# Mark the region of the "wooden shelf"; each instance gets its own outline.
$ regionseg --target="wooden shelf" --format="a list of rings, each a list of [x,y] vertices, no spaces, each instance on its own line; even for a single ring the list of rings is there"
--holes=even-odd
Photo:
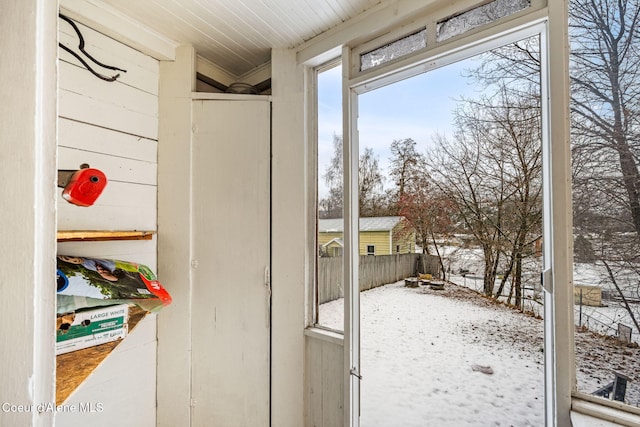
[[[122,240],[151,240],[154,231],[115,231],[83,230],[69,230],[65,231],[57,231],[57,241],[60,242],[83,241],[99,241]]]
[[[88,348],[67,353],[56,356],[56,405],[62,404],[71,394],[123,340],[115,341]],[[128,325],[128,336],[136,326],[148,313],[136,306],[130,306],[130,311]]]
[[[71,394],[103,361],[123,340],[115,341],[56,356],[56,405],[62,404]],[[90,230],[66,230],[57,232],[57,242],[88,242],[122,240],[151,240],[155,231],[140,231],[134,230],[112,231]],[[137,325],[148,313],[136,306],[130,306],[127,337]]]

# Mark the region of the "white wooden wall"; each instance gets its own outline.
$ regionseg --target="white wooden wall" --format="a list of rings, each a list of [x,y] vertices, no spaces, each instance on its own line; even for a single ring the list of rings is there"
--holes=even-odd
[[[309,427],[336,426],[342,425],[344,414],[343,410],[344,396],[343,392],[344,364],[344,348],[342,335],[326,331],[306,330],[305,368],[306,376],[306,420],[305,425]]]
[[[116,82],[106,82],[95,77],[64,50],[59,49],[59,82],[58,169],[77,169],[83,162],[101,170],[107,175],[108,184],[94,206],[84,208],[69,204],[58,195],[58,230],[157,230],[157,157],[159,64],[156,60],[78,23],[85,40],[85,49],[101,62],[127,70]],[[58,413],[55,424],[62,426],[156,426],[156,315],[148,315],[137,327],[107,358],[69,398],[65,404],[102,403],[103,411],[98,413]],[[120,259],[142,263],[157,271],[157,246],[155,237],[149,241],[71,242],[58,244],[58,253]],[[60,20],[59,41],[77,52],[77,37],[69,24]],[[111,75],[113,71],[96,67],[104,74]],[[170,292],[171,286],[160,279]]]
[[[108,181],[107,187],[94,206],[85,210],[58,199],[58,229],[131,229],[156,230],[156,185],[158,118],[158,61],[129,48],[86,27],[79,25],[86,42],[86,50],[106,64],[114,65],[127,70],[116,82],[106,82],[94,76],[80,65],[74,57],[59,48],[59,135],[58,168],[63,169],[77,169],[80,163],[88,163],[106,173]],[[77,38],[71,27],[66,22],[60,21],[60,42],[77,51]],[[114,72],[94,67],[106,73]]]

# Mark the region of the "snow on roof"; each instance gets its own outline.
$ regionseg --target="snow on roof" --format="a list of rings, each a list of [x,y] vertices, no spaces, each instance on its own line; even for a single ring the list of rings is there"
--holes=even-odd
[[[405,217],[399,216],[386,216],[384,217],[363,217],[359,219],[360,225],[360,231],[390,231]],[[334,219],[320,219],[318,225],[319,232],[343,232],[343,218],[336,218]]]
[[[334,243],[335,243],[341,247],[344,247],[344,244],[343,239],[339,238],[336,238],[332,239],[328,242],[322,245],[323,248],[325,248],[329,246]]]

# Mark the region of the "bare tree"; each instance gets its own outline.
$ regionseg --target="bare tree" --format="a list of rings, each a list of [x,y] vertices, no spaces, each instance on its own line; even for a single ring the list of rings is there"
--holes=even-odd
[[[570,2],[571,74],[571,95],[574,197],[574,222],[576,237],[575,261],[591,265],[594,271],[592,281],[613,289],[618,301],[639,333],[637,318],[640,314],[640,306],[628,301],[639,301],[638,286],[640,275],[640,176],[638,160],[640,151],[640,2],[611,0],[578,0]]]
[[[341,135],[333,134],[333,147],[334,151],[323,177],[329,189],[329,193],[326,197],[319,201],[320,209],[319,214],[321,218],[341,218],[343,213],[343,140]]]
[[[398,203],[399,213],[407,219],[416,233],[416,242],[422,249],[424,254],[431,254],[431,247],[439,259],[442,273],[442,279],[446,280],[446,272],[440,247],[443,241],[452,235],[454,229],[453,224],[453,217],[455,210],[455,206],[431,181],[425,167],[421,176],[414,180]]]
[[[404,196],[407,188],[411,183],[412,180],[418,179],[423,171],[421,169],[424,164],[424,156],[416,150],[417,142],[410,138],[395,140],[390,144],[390,150],[392,154],[389,173],[395,186],[392,203],[396,205],[393,209],[397,213],[399,209],[397,205]]]
[[[640,2],[615,0],[571,0],[569,9],[570,17],[571,61],[570,65],[573,157],[574,166],[581,169],[580,174],[574,174],[577,225],[583,224],[584,215],[593,214],[599,223],[606,221],[609,227],[619,228],[626,226],[640,235],[640,174],[638,168],[638,157],[640,153],[640,29]],[[538,42],[534,39],[526,39],[482,55],[477,67],[468,70],[468,76],[486,87],[499,83],[518,80],[538,84],[540,64]],[[605,210],[596,208],[594,200],[599,200],[614,211],[614,215],[607,215]]]
[[[610,285],[622,300],[637,292],[638,272],[640,245],[640,174],[638,162],[640,151],[640,2],[616,0],[571,0],[569,9],[571,54],[570,64],[571,92],[573,199],[576,261],[596,267],[592,282]],[[488,87],[503,81],[520,80],[534,82],[540,65],[538,43],[525,40],[486,54],[477,67],[469,71],[469,76]],[[638,313],[638,305],[625,305],[630,316]]]
[[[574,140],[581,151],[586,152],[591,159],[599,159],[609,166],[607,173],[595,175],[609,182],[608,189],[623,189],[623,194],[618,193],[607,198],[628,212],[623,216],[614,216],[614,222],[625,221],[640,236],[640,174],[638,168],[640,117],[640,54],[639,35],[640,5],[638,1],[602,0],[571,1],[570,14],[571,58],[572,130]],[[618,171],[612,168],[612,155],[617,158]]]
[[[359,200],[360,216],[366,217],[383,215],[386,209],[383,193],[383,185],[384,179],[379,166],[378,158],[371,148],[365,148],[359,159]]]
[[[485,295],[492,296],[499,263],[500,253],[498,249],[499,230],[502,223],[502,209],[505,193],[500,184],[496,185],[490,177],[494,175],[483,156],[484,151],[483,146],[487,139],[483,137],[484,130],[476,126],[467,126],[460,123],[454,138],[450,140],[440,135],[435,136],[438,148],[430,159],[430,168],[436,186],[456,207],[456,217],[460,220],[459,227],[474,236],[475,240],[482,250],[484,260],[483,291]]]
[[[359,202],[360,214],[364,216],[371,216],[384,214],[387,210],[383,189],[384,178],[380,169],[378,159],[372,149],[366,147],[359,159]],[[321,218],[340,218],[343,214],[343,140],[341,136],[334,134],[333,141],[334,151],[323,177],[329,189],[328,195],[319,201]]]
[[[508,302],[513,296],[515,305],[520,306],[522,302],[523,259],[532,255],[533,242],[541,236],[541,155],[539,94],[533,93],[526,94],[525,88],[536,91],[536,87],[527,82],[514,84],[517,90],[511,90],[512,83],[502,84],[489,96],[463,100],[456,111],[456,133],[453,141],[438,137],[438,155],[431,164],[438,186],[456,205],[458,214],[467,230],[472,233],[484,253],[484,294],[494,297],[494,285],[500,269],[502,278],[495,296],[502,295],[507,280],[511,279],[512,284]]]
[[[499,137],[498,141],[508,147],[504,155],[505,172],[504,177],[508,197],[504,205],[505,215],[501,232],[502,248],[505,258],[502,277],[496,295],[501,295],[507,282],[510,278],[512,283],[507,300],[508,304],[514,296],[514,305],[521,307],[523,300],[523,261],[534,254],[533,243],[541,237],[542,207],[542,153],[539,93],[531,93],[527,96],[523,90],[513,92],[503,88],[493,101],[499,105],[488,109],[489,118],[497,125],[496,133]],[[530,90],[538,90],[538,85],[531,85]]]

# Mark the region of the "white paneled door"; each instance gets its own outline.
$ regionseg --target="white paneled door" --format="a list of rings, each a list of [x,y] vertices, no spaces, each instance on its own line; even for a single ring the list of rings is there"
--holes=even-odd
[[[270,408],[270,168],[270,102],[261,98],[254,100],[199,100],[193,102],[192,191],[193,292],[192,313],[192,426],[269,426]]]

